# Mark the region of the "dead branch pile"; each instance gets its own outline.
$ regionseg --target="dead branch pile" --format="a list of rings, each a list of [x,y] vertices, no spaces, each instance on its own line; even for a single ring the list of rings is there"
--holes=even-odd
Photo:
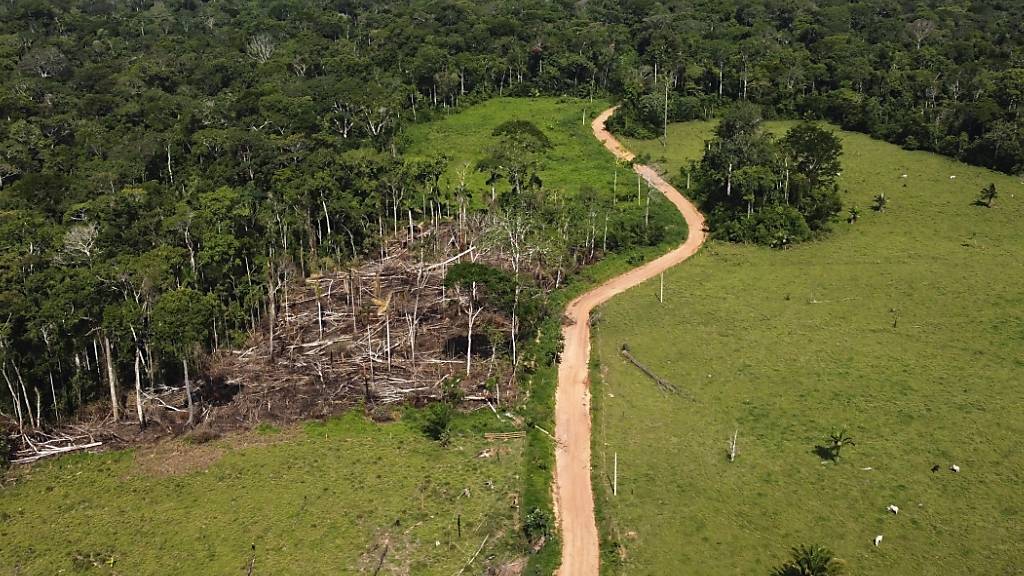
[[[498,258],[454,230],[441,229],[448,239],[391,244],[382,258],[342,271],[308,278],[303,285],[286,287],[273,324],[253,336],[247,348],[219,353],[210,366],[211,381],[238,391],[230,402],[231,417],[249,423],[268,417],[312,417],[331,414],[362,401],[368,406],[440,398],[442,382],[460,382],[467,399],[493,400],[482,384],[492,377],[506,386],[512,370],[492,346],[480,346],[486,335],[475,335],[474,349],[484,353],[472,378],[465,378],[465,337],[467,333],[462,302],[465,295],[444,286],[444,277],[451,264],[464,260],[495,263]],[[499,328],[508,327],[508,319],[490,313],[481,323]],[[215,405],[205,417],[225,411]]]
[[[361,403],[369,409],[404,402],[420,403],[442,397],[443,389],[458,386],[462,400],[497,405],[519,401],[512,363],[490,340],[507,339],[512,320],[491,311],[468,308],[469,295],[443,285],[449,267],[463,260],[522,272],[543,288],[557,287],[561,267],[553,278],[543,250],[529,246],[525,239],[529,229],[525,220],[513,222],[495,214],[475,216],[463,213],[449,221],[435,219],[431,227],[394,228],[395,234],[370,261],[352,263],[350,268],[312,276],[297,283],[287,276],[275,286],[260,325],[241,349],[216,351],[205,363],[193,391],[198,426],[215,431],[249,427],[261,421],[287,422],[333,415]],[[185,387],[163,386],[141,391],[145,429],[125,419],[115,422],[107,404],[100,402],[80,410],[74,420],[51,428],[48,435],[11,434],[15,461],[28,462],[62,452],[140,443],[188,431]],[[467,321],[471,313],[475,322],[471,378],[467,373]],[[127,394],[124,414],[137,414],[135,394]]]
[[[81,427],[77,427],[78,434],[74,435],[58,432],[51,434],[40,431],[22,434],[14,438],[19,441],[19,449],[15,450],[10,463],[15,464],[21,464],[30,463],[51,456],[100,447],[104,442],[100,440],[90,431]]]

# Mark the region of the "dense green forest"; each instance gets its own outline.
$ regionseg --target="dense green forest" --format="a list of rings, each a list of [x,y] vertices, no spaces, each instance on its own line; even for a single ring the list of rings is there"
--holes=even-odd
[[[404,158],[404,128],[494,96],[613,95],[626,103],[616,127],[626,133],[657,135],[667,121],[714,116],[738,99],[760,104],[765,116],[821,118],[913,148],[929,149],[1008,172],[1024,170],[1024,146],[1019,109],[1024,92],[1022,7],[998,0],[905,2],[892,1],[625,2],[291,1],[9,0],[0,6],[0,355],[8,402],[21,397],[28,413],[48,421],[106,393],[101,363],[125,379],[142,364],[151,382],[181,376],[181,361],[210,348],[239,343],[272,311],[278,286],[343,265],[377,248],[401,213],[420,222],[487,206],[486,197],[439,184],[447,165],[441,150],[432,160]],[[525,149],[512,134],[494,134],[495,162],[477,167],[505,191],[543,190],[543,183],[528,176],[536,150]],[[582,264],[595,257],[595,237],[582,204],[549,219],[564,231],[558,260]],[[609,249],[659,241],[650,235],[624,234]],[[825,223],[801,216],[811,228]]]

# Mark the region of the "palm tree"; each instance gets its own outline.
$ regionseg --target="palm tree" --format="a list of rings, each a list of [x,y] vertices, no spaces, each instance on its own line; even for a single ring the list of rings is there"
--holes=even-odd
[[[772,576],[840,576],[844,571],[842,562],[834,557],[831,551],[824,547],[816,545],[811,546],[802,545],[791,549],[791,558],[773,572]]]
[[[848,223],[852,223],[856,222],[859,218],[860,210],[855,206],[848,208]]]
[[[884,193],[881,193],[874,196],[874,202],[873,209],[877,212],[884,212],[886,208],[887,203],[887,199]]]
[[[842,448],[847,445],[854,446],[856,445],[854,439],[846,434],[846,430],[844,429],[839,432],[830,434],[830,440],[829,451],[831,455],[831,459],[834,461],[838,459]]]

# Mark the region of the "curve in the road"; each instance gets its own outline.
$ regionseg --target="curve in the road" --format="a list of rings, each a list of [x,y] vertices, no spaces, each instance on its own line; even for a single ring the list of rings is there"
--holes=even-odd
[[[647,165],[633,165],[634,170],[653,187],[661,191],[683,216],[688,226],[688,238],[678,247],[656,259],[610,280],[573,300],[567,307],[566,314],[570,321],[563,327],[564,346],[559,367],[556,397],[556,438],[555,504],[562,535],[562,555],[559,576],[597,576],[599,572],[599,540],[594,513],[594,503],[591,482],[591,429],[588,373],[590,350],[590,331],[589,316],[592,309],[610,298],[655,276],[695,254],[706,239],[704,218],[695,205]],[[598,116],[592,123],[593,134],[619,159],[630,162],[635,157],[605,129],[605,123],[616,109],[612,107]]]

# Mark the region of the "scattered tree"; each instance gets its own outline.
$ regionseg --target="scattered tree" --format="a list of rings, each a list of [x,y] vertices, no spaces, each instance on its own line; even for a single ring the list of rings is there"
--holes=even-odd
[[[981,190],[976,204],[985,206],[991,208],[994,201],[998,196],[996,185],[991,183]]]
[[[856,446],[854,439],[847,434],[845,429],[840,430],[829,435],[830,442],[828,446],[828,450],[831,460],[838,461],[842,449],[846,446]]]
[[[791,558],[773,572],[773,576],[839,576],[844,573],[844,566],[843,562],[835,558],[830,550],[821,546],[810,546],[802,545],[791,549]]]
[[[884,193],[880,193],[874,196],[872,209],[877,212],[885,212],[888,202],[887,198]]]

